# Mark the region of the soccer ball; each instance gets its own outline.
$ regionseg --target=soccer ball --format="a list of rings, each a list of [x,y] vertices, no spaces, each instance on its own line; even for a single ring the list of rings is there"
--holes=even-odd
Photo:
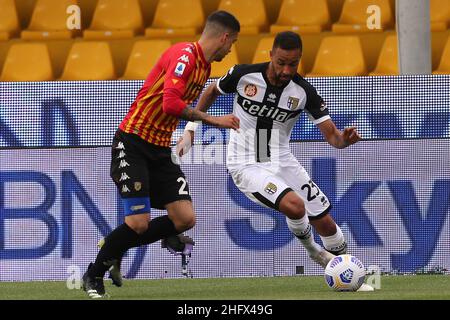
[[[329,261],[325,269],[325,280],[328,286],[333,289],[337,291],[355,291],[359,289],[364,282],[366,273],[364,266],[359,259],[349,254],[336,256],[336,257]]]

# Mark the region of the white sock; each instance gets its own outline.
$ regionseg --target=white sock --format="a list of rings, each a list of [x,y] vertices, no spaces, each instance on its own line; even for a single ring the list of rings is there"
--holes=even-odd
[[[309,220],[306,214],[302,218],[298,219],[291,219],[286,216],[286,221],[289,229],[300,241],[307,251],[308,251],[309,255],[314,255],[322,250],[321,246],[316,243],[313,236],[311,225],[309,224]]]
[[[346,254],[347,250],[347,244],[343,234],[339,226],[335,225],[337,230],[335,234],[331,236],[326,237],[320,236],[324,246],[326,249],[336,255]]]

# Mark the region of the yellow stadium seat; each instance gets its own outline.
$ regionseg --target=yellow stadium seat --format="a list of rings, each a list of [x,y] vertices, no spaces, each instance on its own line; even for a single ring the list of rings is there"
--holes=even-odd
[[[143,30],[143,20],[139,0],[99,0],[96,7],[91,24],[89,29],[85,30],[83,35],[85,39],[110,39],[131,38]]]
[[[193,36],[200,33],[205,20],[201,2],[201,0],[160,0],[157,5],[153,22],[150,28],[145,29],[145,36],[151,38],[161,38],[187,36]]]
[[[399,75],[398,56],[398,52],[397,35],[391,35],[386,37],[379,56],[376,67],[374,71],[368,74],[372,76],[391,75]]]
[[[134,43],[126,68],[124,75],[121,79],[128,80],[136,79],[137,80],[141,80],[146,79],[151,69],[156,63],[164,51],[171,46],[171,42],[167,40],[141,40]]]
[[[63,73],[60,80],[111,80],[116,78],[113,61],[110,49],[107,42],[91,42],[88,41],[84,42],[77,42],[73,44],[66,61]]]
[[[327,0],[283,0],[280,10],[278,18],[275,24],[270,27],[270,33],[275,34],[279,32],[289,30],[303,34],[308,33],[319,33],[326,29],[328,29],[330,25],[330,15]]]
[[[264,2],[263,0],[221,0],[218,9],[226,11],[232,13],[239,21],[241,26],[240,35],[252,35],[259,34],[263,29],[267,28],[267,17]]]
[[[238,64],[238,60],[237,51],[234,45],[231,48],[231,52],[220,62],[213,62],[211,65],[211,72],[210,77],[212,78],[216,78],[221,77],[227,73],[230,68],[237,64]]]
[[[273,44],[274,40],[274,37],[270,37],[268,38],[262,38],[259,42],[254,54],[252,63],[259,63],[266,62],[270,61],[270,52],[272,49]],[[301,60],[298,67],[297,72],[302,75],[304,75],[304,70],[302,60]]]
[[[69,15],[67,12],[68,7],[72,5],[77,5],[77,0],[37,0],[33,12],[30,23],[27,29],[22,31],[21,36],[24,39],[31,39],[35,40],[46,39],[70,39],[76,32],[76,30],[69,30],[67,27],[67,23]]]
[[[2,73],[0,77],[0,81],[46,81],[53,80],[53,73],[47,46],[43,43],[15,43],[17,44],[12,44],[7,54]]]
[[[438,68],[432,73],[434,74],[450,74],[450,36],[445,44]]]
[[[263,38],[259,41],[255,51],[254,54],[253,58],[252,63],[259,63],[266,62],[270,61],[270,52],[272,49],[273,44],[274,40],[274,37],[266,37],[268,38]]]
[[[306,75],[310,77],[325,76],[359,76],[367,74],[366,66],[360,41],[357,36],[334,36],[323,38],[316,56],[312,72]]]
[[[338,33],[347,33],[370,32],[380,32],[392,27],[393,25],[393,16],[389,0],[345,0],[339,21],[332,25],[332,31]],[[368,24],[368,18],[371,23],[369,18],[372,14],[372,12],[366,12],[372,6],[378,6],[380,9],[380,28],[369,29]]]
[[[449,24],[450,18],[450,0],[430,0],[430,15],[431,31],[443,31],[447,30]]]
[[[16,35],[19,29],[19,22],[17,14],[16,6],[15,5],[14,0],[0,0],[0,40],[9,40],[12,36]]]

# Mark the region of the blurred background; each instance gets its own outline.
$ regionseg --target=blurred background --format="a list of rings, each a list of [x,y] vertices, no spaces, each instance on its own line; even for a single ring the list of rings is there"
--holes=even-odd
[[[160,54],[173,43],[181,41],[194,41],[198,39],[206,18],[213,10],[222,9],[231,12],[240,20],[242,27],[241,35],[232,52],[223,62],[213,64],[212,77],[221,76],[228,68],[237,63],[254,63],[268,60],[274,34],[283,30],[292,30],[302,35],[304,50],[299,71],[304,76],[342,76],[395,75],[399,73],[396,28],[396,0],[0,0],[0,81],[87,80],[144,79]],[[430,0],[431,70],[435,73],[450,73],[450,43],[449,38],[450,0]],[[426,43],[421,45],[424,51],[428,49]]]

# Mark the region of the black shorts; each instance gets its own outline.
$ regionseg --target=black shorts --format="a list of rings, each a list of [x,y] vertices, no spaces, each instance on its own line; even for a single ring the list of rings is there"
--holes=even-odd
[[[184,175],[179,166],[172,161],[172,153],[170,148],[158,146],[147,142],[134,134],[126,133],[120,130],[117,130],[113,139],[111,165],[111,176],[119,190],[122,199],[132,201],[133,198],[150,198],[151,208],[164,209],[166,204],[179,200],[191,200],[188,185]]]

